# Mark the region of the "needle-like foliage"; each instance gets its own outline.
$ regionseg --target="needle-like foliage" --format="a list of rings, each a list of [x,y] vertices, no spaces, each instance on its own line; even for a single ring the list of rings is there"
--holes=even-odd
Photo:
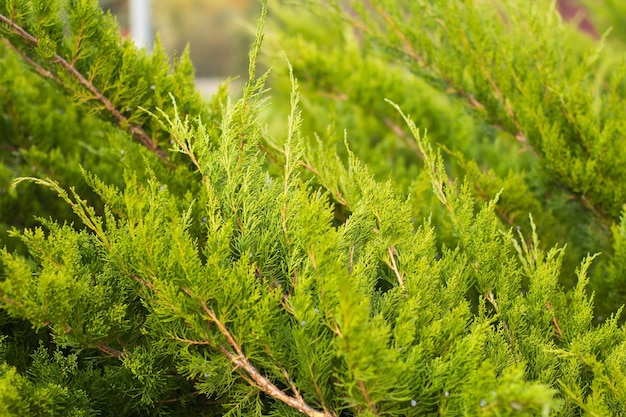
[[[185,57],[171,68],[160,50],[147,55],[117,35],[114,21],[89,1],[44,2],[7,1],[0,5],[0,38],[4,40],[1,64],[36,102],[31,113],[12,83],[6,85],[2,129],[15,159],[3,155],[2,166],[11,185],[1,197],[8,246],[0,252],[0,414],[10,416],[101,415],[298,416],[618,416],[626,413],[626,337],[617,311],[599,324],[588,288],[595,255],[586,255],[573,269],[563,268],[567,247],[540,243],[541,229],[557,222],[535,188],[541,178],[553,178],[543,189],[574,196],[576,208],[608,228],[597,241],[609,240],[615,249],[599,269],[607,274],[606,285],[621,288],[626,259],[626,232],[619,220],[620,166],[607,167],[614,193],[575,175],[590,139],[572,126],[579,113],[568,114],[570,99],[582,108],[599,106],[606,128],[586,127],[589,135],[619,128],[621,110],[607,97],[596,91],[605,107],[582,100],[579,85],[570,85],[578,66],[549,81],[562,88],[561,114],[538,97],[533,112],[522,96],[539,89],[529,74],[516,73],[521,84],[493,89],[504,82],[477,53],[493,47],[494,62],[514,57],[489,36],[503,35],[502,45],[517,45],[526,17],[538,18],[536,39],[558,30],[554,12],[522,9],[520,0],[485,9],[484,2],[355,2],[355,10],[332,9],[335,25],[345,20],[364,31],[328,55],[345,67],[324,69],[323,54],[283,55],[277,64],[286,70],[289,89],[282,98],[279,79],[275,107],[267,101],[269,74],[256,74],[267,10],[264,3],[250,59],[249,78],[238,101],[229,98],[224,88],[206,103],[193,90],[193,73]],[[336,108],[353,114],[336,119],[337,126],[350,121],[356,131],[318,130],[329,119],[309,120],[319,109],[321,88],[343,103]],[[549,59],[531,70],[555,76],[556,44],[584,54],[585,45],[545,40],[541,50]],[[528,151],[509,176],[501,176],[505,161],[484,173],[482,165],[515,153],[517,145]],[[422,20],[424,35],[398,19],[412,12]],[[569,159],[564,158],[555,138],[577,144]],[[517,48],[525,66],[531,58],[532,41]],[[431,140],[415,122],[427,123],[437,117]],[[422,88],[415,96],[387,80]],[[380,142],[368,142],[368,134],[387,130]],[[615,164],[624,155],[616,151],[601,161]],[[470,34],[480,47],[461,49]],[[598,52],[601,61],[619,67],[606,52]],[[407,52],[409,47],[425,61],[418,66]],[[374,93],[368,95],[364,87],[369,70]],[[549,122],[555,137],[537,134]],[[560,228],[548,234],[553,241],[565,236]],[[622,92],[619,79],[609,88],[613,95]],[[346,57],[360,64],[348,74]],[[395,156],[402,160],[403,169],[392,169]],[[466,64],[461,74],[451,58]],[[17,215],[3,207],[24,207]],[[512,184],[522,188],[506,194]],[[58,113],[46,120],[46,110]]]
[[[449,243],[450,224],[433,206],[426,188],[422,156],[405,125],[383,99],[395,101],[442,150],[450,176],[467,178],[477,199],[488,201],[500,193],[496,210],[504,225],[531,232],[527,214],[531,212],[546,249],[556,244],[567,245],[561,282],[568,287],[575,285],[573,272],[585,254],[602,252],[592,271],[592,287],[603,296],[598,312],[600,320],[623,304],[625,283],[623,275],[613,273],[611,255],[618,252],[611,228],[619,228],[626,199],[624,180],[626,163],[623,138],[626,131],[623,121],[624,69],[619,35],[608,31],[602,39],[595,39],[560,20],[554,2],[483,1],[449,2],[379,0],[373,1],[289,2],[287,6],[276,3],[267,61],[276,62],[274,50],[287,51],[306,98],[303,102],[305,136],[321,138],[321,148],[343,146],[334,131],[347,130],[353,138],[350,149],[369,166],[379,180],[391,179],[399,191],[410,196],[416,218],[432,215],[440,241]],[[618,19],[624,14],[611,13],[617,2],[595,2],[592,11],[598,8],[597,21],[608,14]],[[275,89],[286,89],[286,78],[278,70]]]

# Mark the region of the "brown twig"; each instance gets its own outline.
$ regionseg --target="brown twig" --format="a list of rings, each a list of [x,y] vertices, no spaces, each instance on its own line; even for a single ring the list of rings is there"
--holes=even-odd
[[[350,247],[350,251],[349,270],[349,275],[352,275],[353,270],[354,262],[355,246],[354,245]]]
[[[493,306],[496,313],[496,314],[500,314],[498,306],[494,296],[493,292],[489,292],[485,297],[486,300]],[[512,335],[505,320],[502,320],[501,322],[504,330],[509,340],[509,342],[512,346],[514,344],[514,340]]]
[[[0,294],[0,297],[4,303],[6,303],[16,306],[24,307],[24,301],[22,300],[17,301],[9,297],[4,294]]]
[[[47,70],[34,61],[17,48],[6,38],[2,37],[3,43],[8,47],[15,53],[19,55],[22,59],[34,68],[38,73],[44,77],[49,78],[58,83],[61,84],[61,82],[51,71]]]
[[[402,139],[404,140],[407,145],[417,156],[420,160],[424,160],[424,156],[421,151],[419,147],[413,138],[408,135],[401,127],[394,123],[388,118],[383,118],[383,123],[394,133]]]
[[[189,398],[192,398],[197,396],[200,395],[200,391],[193,391],[179,398],[174,398],[159,400],[158,403],[161,404],[171,404],[183,401]],[[218,401],[210,401],[208,402],[203,402],[203,404],[208,404],[215,405],[221,403]]]
[[[371,400],[365,386],[364,382],[359,380],[359,382],[358,380],[359,388],[364,397],[369,408],[371,413],[374,415],[378,415],[375,405]]]
[[[550,302],[547,302],[546,305],[547,310],[552,314],[552,322],[554,325],[556,329],[556,336],[560,339],[563,335],[559,324],[556,318],[556,316],[552,309]]]
[[[119,126],[126,129],[141,143],[148,149],[164,161],[169,161],[168,155],[158,145],[139,125],[131,124],[126,117],[122,115],[115,105],[75,68],[69,62],[59,55],[55,53],[52,57],[52,62],[58,64],[74,78],[85,88],[93,94],[96,100],[100,101],[116,120]],[[7,25],[11,31],[27,41],[35,45],[39,45],[39,39],[29,33],[4,15],[0,14],[0,21]],[[37,72],[46,77],[59,80],[55,75],[41,66],[31,59],[20,53],[27,63],[33,66]],[[11,42],[3,36],[4,43]]]
[[[95,347],[100,351],[110,356],[112,356],[118,359],[122,357],[124,353],[121,351],[114,349],[102,342],[98,343],[97,343]]]
[[[298,162],[305,168],[315,175],[319,177],[320,175],[319,171],[314,167],[310,164],[302,160]]]
[[[395,256],[397,253],[396,248],[392,245],[388,247],[388,251],[391,261],[391,267],[395,274],[399,283],[400,287],[403,287],[404,282],[402,274],[399,271],[397,267],[394,254]]]
[[[143,279],[136,275],[132,275],[133,280],[134,280],[150,290],[156,294],[160,293],[159,292],[159,291],[152,283],[148,281]]]
[[[187,339],[176,336],[171,336],[176,340],[177,340],[184,343],[192,345],[212,345],[211,341],[204,340],[200,341]]]
[[[406,49],[406,51],[413,59],[417,61],[419,65],[423,67],[427,67],[428,65],[422,57],[416,52],[411,44],[406,37],[387,13],[379,6],[376,9],[378,13],[379,13],[400,39],[404,45]]]
[[[497,97],[504,107],[507,114],[511,119],[517,131],[514,132],[514,136],[522,145],[524,149],[529,150],[537,159],[539,156],[538,154],[530,144],[525,134],[524,134],[520,124],[512,108],[510,103],[504,96],[504,95],[487,70],[484,68],[482,68],[484,75],[488,81]]]
[[[334,417],[331,413],[317,410],[308,405],[300,395],[295,391],[293,397],[286,394],[258,371],[248,360],[240,346],[226,327],[218,318],[213,311],[209,308],[204,300],[201,300],[202,309],[209,318],[218,328],[221,334],[225,337],[228,344],[234,351],[235,353],[223,345],[217,348],[234,364],[236,368],[241,368],[248,374],[256,386],[267,394],[306,415],[310,417]]]
[[[296,399],[300,401],[305,402],[304,401],[297,387],[291,378],[288,372],[284,369],[282,369],[283,374],[291,389],[294,394]]]
[[[323,395],[319,386],[319,385],[316,380],[313,380],[313,383],[314,387],[319,399],[325,413],[331,415],[331,414],[326,407],[323,400]]]

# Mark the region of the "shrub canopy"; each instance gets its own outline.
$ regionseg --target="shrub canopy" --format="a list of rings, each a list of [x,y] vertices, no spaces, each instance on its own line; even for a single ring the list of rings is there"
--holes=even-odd
[[[0,173],[0,330],[0,415],[96,415],[463,416],[618,416],[626,413],[626,339],[620,315],[626,292],[625,149],[623,40],[618,30],[596,41],[560,20],[552,2],[507,0],[441,2],[400,0],[278,2],[263,4],[246,83],[238,99],[229,98],[226,84],[207,101],[195,91],[193,69],[186,51],[171,64],[160,46],[149,54],[120,37],[114,18],[103,14],[95,0],[14,0],[0,3]],[[608,1],[595,4],[598,29],[607,21]],[[258,59],[275,70],[257,75]]]

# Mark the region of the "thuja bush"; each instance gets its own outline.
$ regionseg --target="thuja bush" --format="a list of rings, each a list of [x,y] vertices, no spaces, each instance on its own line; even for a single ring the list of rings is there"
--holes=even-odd
[[[467,180],[476,199],[489,201],[501,192],[495,209],[504,226],[530,232],[529,211],[547,248],[567,244],[561,283],[567,287],[575,285],[574,272],[584,254],[602,252],[592,268],[592,288],[601,295],[598,312],[600,320],[623,304],[626,293],[622,265],[625,156],[621,104],[625,85],[621,29],[612,30],[601,24],[607,20],[618,26],[622,14],[616,12],[616,1],[593,2],[594,20],[605,35],[598,41],[562,22],[555,10],[555,2],[527,3],[512,1],[462,2],[308,1],[274,8],[268,62],[278,63],[276,51],[286,50],[303,93],[304,133],[311,147],[342,147],[344,128],[351,137],[350,149],[369,167],[379,181],[391,180],[399,191],[412,196],[413,213],[418,219],[431,215],[441,241],[454,245],[455,235],[449,218],[432,209],[431,197],[421,152],[398,113],[384,98],[398,104],[443,152],[450,176]],[[286,75],[276,79],[274,89],[284,95],[290,86]]]
[[[561,23],[555,10],[520,1],[442,2],[384,1],[308,4],[321,15],[297,13],[311,25],[295,24],[288,8],[271,4],[273,27],[285,31],[266,46],[269,61],[280,42],[287,52],[275,65],[288,76],[272,79],[274,105],[268,101],[268,74],[256,75],[266,14],[264,5],[250,59],[249,78],[238,100],[230,99],[225,87],[205,103],[193,88],[193,69],[185,53],[171,65],[159,47],[148,55],[120,37],[115,21],[89,0],[19,0],[0,3],[2,171],[1,214],[4,250],[0,254],[0,408],[2,415],[198,415],[419,416],[424,415],[531,416],[623,415],[626,411],[626,342],[620,318],[626,260],[626,227],[620,221],[624,191],[622,129],[623,65],[616,45],[603,47]],[[591,279],[606,290],[595,299],[589,289]],[[593,303],[613,312],[599,321]],[[326,36],[314,29],[327,20]]]

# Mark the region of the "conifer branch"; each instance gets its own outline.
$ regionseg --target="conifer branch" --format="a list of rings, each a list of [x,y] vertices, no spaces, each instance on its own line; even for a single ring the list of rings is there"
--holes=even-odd
[[[404,287],[404,280],[402,275],[399,271],[396,264],[395,257],[397,253],[396,248],[392,245],[388,247],[388,253],[390,257],[391,261],[391,267],[395,274],[399,283],[400,287]]]
[[[170,336],[174,338],[174,339],[187,344],[192,345],[212,345],[211,341],[204,340],[200,341],[183,338],[174,335]]]
[[[494,208],[497,213],[509,226],[515,226],[514,218],[515,216],[512,217],[508,215],[506,211],[505,211],[496,204]],[[483,201],[488,202],[493,198],[489,196],[483,189],[477,181],[473,181],[473,185],[478,195]]]
[[[525,150],[529,150],[535,157],[539,157],[538,153],[532,148],[527,139],[508,100],[504,96],[501,90],[497,85],[489,73],[485,68],[482,62],[479,62],[483,74],[489,83],[498,99],[504,107],[507,114],[511,119],[516,128],[516,132],[510,132],[523,146]],[[470,106],[483,110],[486,108],[475,99],[469,95],[464,93],[462,89],[448,78],[444,76],[440,71],[438,75],[443,77],[447,85],[453,87],[459,94],[470,102]],[[440,18],[436,18],[435,21],[450,35],[447,27],[444,21]],[[468,51],[473,48],[469,44],[466,37],[461,37],[460,40]]]
[[[334,198],[336,202],[345,207],[349,209],[351,205],[346,199],[337,187],[332,187],[328,184],[324,182],[321,176],[319,171],[311,164],[302,160],[301,159],[298,163],[318,178],[327,191],[329,191]]]
[[[202,177],[206,177],[205,173],[200,163],[196,157],[195,153],[190,149],[190,147],[185,140],[181,139],[176,133],[177,132],[172,132],[172,138],[180,148],[184,154],[188,156],[198,171],[202,176]],[[176,110],[176,103],[172,95],[172,100],[174,104]],[[161,110],[162,115],[167,118],[167,115]]]
[[[316,176],[319,177],[320,175],[319,171],[313,166],[309,163],[304,161],[299,161],[300,164],[306,169],[312,173]]]
[[[404,45],[406,51],[413,59],[417,61],[420,66],[424,67],[428,66],[424,59],[417,53],[411,44],[406,37],[386,12],[379,6],[374,9],[382,16],[385,21],[392,29],[400,39]]]
[[[131,276],[133,280],[134,280],[149,290],[158,295],[159,294],[159,290],[150,282],[141,278],[134,274],[132,275]]]
[[[219,330],[235,353],[224,346],[217,347],[236,367],[245,370],[248,375],[252,378],[254,385],[270,396],[282,402],[304,414],[310,417],[333,417],[333,414],[325,411],[319,411],[309,406],[299,394],[297,390],[294,393],[297,397],[292,397],[286,394],[258,371],[249,361],[243,352],[241,347],[224,324],[217,317],[213,311],[209,308],[204,300],[201,300],[202,309],[209,318],[211,322],[215,323]],[[187,294],[191,296],[190,290],[185,290]],[[200,299],[199,296],[194,298]]]
[[[350,247],[350,251],[349,268],[349,275],[352,275],[354,264],[354,259],[355,247],[354,245]]]
[[[321,184],[332,196],[335,202],[349,209],[350,209],[351,205],[338,188],[327,183],[323,179],[319,170],[310,162],[305,160],[307,155],[303,155],[303,157],[294,162],[303,167],[317,178]],[[285,156],[285,149],[274,145],[270,142],[266,142],[268,146],[264,145],[259,142],[259,147],[271,161],[277,163],[278,159],[277,154]]]
[[[391,17],[379,5],[375,9],[385,22],[398,37],[405,48],[401,48],[390,45],[388,46],[402,54],[406,55],[415,61],[420,67],[432,71],[446,86],[446,92],[450,94],[457,94],[464,99],[473,110],[484,112],[486,107],[470,94],[465,91],[462,87],[453,81],[443,72],[429,63],[415,50],[410,42]],[[515,138],[523,146],[524,150],[530,151],[535,157],[539,157],[538,153],[531,146],[510,104],[486,69],[482,68],[486,78],[498,99],[502,104],[507,114],[515,126],[515,131],[510,132]],[[345,19],[355,27],[373,37],[378,37],[373,31],[362,23],[348,15],[345,15]],[[435,20],[443,29],[447,31],[446,23],[437,17]],[[393,126],[388,126],[397,133]]]
[[[7,296],[3,293],[0,293],[0,300],[1,298],[3,302],[16,306],[20,306],[20,307],[24,305],[24,302],[21,300],[17,301]]]
[[[191,392],[184,395],[179,398],[174,398],[159,400],[158,403],[161,404],[171,404],[183,401],[186,401],[187,399],[195,397],[201,394],[201,392],[197,390]],[[208,404],[215,405],[220,403],[217,401],[206,401],[208,402],[204,402],[204,404]]]
[[[323,394],[322,393],[318,383],[317,384],[317,380],[314,379],[312,382],[321,404],[324,411],[324,415],[326,415],[336,417],[336,414],[332,413],[329,412],[324,402]]]
[[[37,45],[40,43],[37,38],[27,32],[10,19],[0,13],[0,21],[8,25],[10,29],[21,37],[28,41]]]
[[[496,313],[498,316],[500,313],[500,311],[494,296],[493,292],[489,292],[485,297],[486,300],[489,301],[492,306],[493,306]],[[513,336],[510,331],[507,323],[505,320],[501,320],[502,325],[505,332],[508,338],[509,342],[513,347],[514,344],[514,340]]]
[[[545,304],[547,309],[552,315],[552,322],[555,327],[556,331],[556,335],[559,339],[563,337],[562,331],[558,322],[556,318],[556,316],[552,309],[551,304],[549,301]]]
[[[112,356],[119,359],[123,356],[123,352],[120,351],[112,348],[106,344],[102,342],[96,344],[96,349],[110,356]]]
[[[522,128],[512,108],[510,103],[504,96],[501,90],[497,85],[487,70],[483,66],[482,68],[483,74],[490,84],[499,100],[504,107],[506,112],[511,119],[516,128],[517,132],[511,132],[514,136],[522,145],[525,150],[529,150],[533,155],[534,157],[539,158],[539,155],[530,144],[526,136],[523,132]]]
[[[417,156],[420,160],[424,160],[424,156],[415,141],[407,135],[407,134],[401,127],[394,123],[388,118],[384,118],[383,121],[386,126],[394,133],[399,137],[404,140],[407,145]]]
[[[138,125],[130,123],[128,120],[116,107],[93,83],[88,80],[71,64],[61,56],[54,52],[51,61],[60,66],[81,85],[94,95],[95,99],[104,105],[111,115],[116,119],[118,126],[129,131],[135,139],[165,162],[169,162],[169,157],[147,133]],[[1,14],[0,15],[0,21],[9,27],[11,31],[25,40],[37,46],[39,45],[39,39],[29,33],[12,20]],[[51,72],[46,70],[30,58],[23,53],[18,54],[40,74],[58,81],[58,77]],[[10,42],[6,37],[2,36],[4,43]],[[13,45],[12,49],[16,49]]]
[[[57,83],[61,84],[61,80],[48,70],[47,70],[40,65],[25,54],[17,48],[6,38],[2,37],[3,43],[8,47],[15,53],[20,56],[23,60],[34,68],[36,72],[37,72],[44,77],[51,79]]]
[[[556,381],[564,393],[573,401],[578,405],[579,408],[585,412],[585,414],[589,415],[593,417],[601,417],[600,415],[590,410],[584,400],[581,399],[563,380],[559,378]],[[568,354],[568,356],[573,356],[575,355]]]
[[[407,55],[418,63],[420,67],[430,70],[446,84],[447,88],[446,92],[451,93],[456,93],[465,99],[473,110],[485,111],[485,106],[457,85],[439,69],[430,64],[420,55],[416,51],[406,37],[400,30],[388,14],[380,7],[376,7],[376,10],[401,40],[404,45],[405,50],[389,45],[394,49],[403,54]],[[439,19],[434,19],[439,23],[446,25]],[[367,33],[373,35],[372,31],[367,28]],[[363,27],[363,24],[358,27]]]
[[[359,386],[359,388],[364,397],[369,408],[371,413],[376,416],[378,413],[376,409],[375,405],[372,401],[366,389],[365,385],[363,381],[359,380],[358,382]]]

